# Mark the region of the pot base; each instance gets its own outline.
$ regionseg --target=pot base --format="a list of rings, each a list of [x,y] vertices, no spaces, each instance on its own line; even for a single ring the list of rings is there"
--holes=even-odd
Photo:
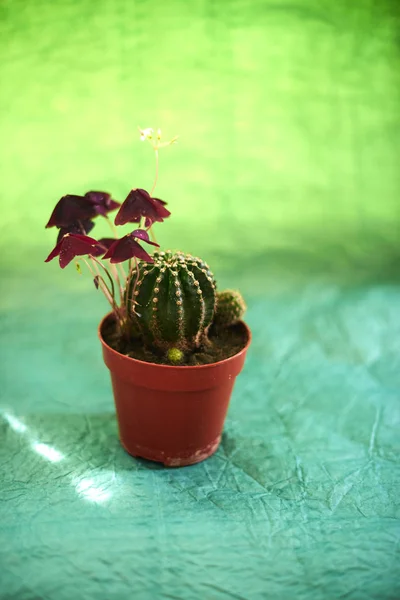
[[[192,465],[203,461],[216,452],[220,443],[221,436],[218,436],[211,444],[199,449],[195,452],[190,454],[184,453],[178,455],[169,456],[167,452],[158,451],[159,452],[143,447],[137,445],[130,450],[127,447],[121,439],[121,445],[122,445],[126,452],[132,456],[161,463],[167,467],[179,467]]]

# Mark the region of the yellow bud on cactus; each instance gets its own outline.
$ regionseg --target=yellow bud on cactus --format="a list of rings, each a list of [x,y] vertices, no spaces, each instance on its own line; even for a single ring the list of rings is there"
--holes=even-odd
[[[174,364],[180,363],[182,361],[184,354],[179,348],[170,348],[167,352],[167,357],[170,362]]]

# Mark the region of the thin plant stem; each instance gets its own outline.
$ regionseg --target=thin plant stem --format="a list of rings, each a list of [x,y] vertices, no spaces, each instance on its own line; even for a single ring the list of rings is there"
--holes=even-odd
[[[118,233],[116,228],[113,222],[112,222],[108,216],[105,217],[116,239],[118,239]]]
[[[130,266],[128,278],[129,282],[133,276],[133,271],[135,267],[136,270],[136,277],[132,293],[133,298],[134,297],[134,293],[136,289],[138,281],[139,275],[139,266],[138,261],[136,257],[134,257],[134,261],[133,265],[131,260],[130,262]],[[128,310],[128,300],[129,302],[128,293],[128,287],[126,287],[125,294],[125,304],[126,308],[125,312],[128,318],[130,314]]]
[[[157,184],[159,171],[159,157],[158,148],[156,147],[154,148],[156,163],[156,167],[155,176],[152,188],[150,194],[152,197],[155,190]]]
[[[152,226],[150,226],[150,228],[148,230],[150,235],[151,241],[155,242],[156,244],[157,242],[157,240],[154,232],[152,228]]]
[[[114,282],[107,268],[103,265],[101,261],[100,261],[96,258],[92,256],[91,255],[91,260],[98,264],[104,271],[106,274],[110,282],[112,291],[112,296],[115,303],[115,289]]]
[[[159,154],[158,147],[154,146],[155,157],[156,165],[155,176],[152,188],[150,194],[151,198],[152,197],[156,187],[158,181],[159,169]],[[148,230],[152,241],[157,243],[157,240],[151,225]]]
[[[119,288],[120,299],[122,302],[123,290],[123,286],[118,274],[118,270],[116,266],[110,263],[110,268],[117,284]],[[110,227],[113,234],[116,239],[118,239],[118,233],[116,228],[108,216],[104,216],[107,222]],[[123,282],[125,279],[125,274],[122,267],[123,275]]]
[[[128,274],[127,281],[129,280],[130,281],[132,277],[133,268],[136,263],[137,265],[137,259],[138,258],[134,257],[134,261],[133,263],[131,258],[129,261],[129,270]]]
[[[104,281],[101,277],[97,267],[96,267],[95,263],[98,263],[106,272],[111,282],[112,288],[112,295],[113,301],[112,305],[114,309],[115,303],[115,291],[113,282],[107,271],[100,261],[97,261],[94,257],[90,256],[92,262],[95,268],[97,275]],[[119,287],[120,299],[122,303],[122,286],[119,280],[118,274],[117,270],[114,265],[112,265],[113,269],[113,273],[117,283]],[[81,221],[78,221],[82,233],[86,236],[86,232]],[[110,225],[114,233],[116,233],[115,228],[107,216],[106,218]],[[109,294],[111,293],[107,285],[106,287]],[[88,263],[85,261],[88,267],[90,268]]]
[[[122,302],[123,292],[123,287],[119,277],[118,270],[116,265],[110,263],[110,269],[113,276],[118,287],[120,299],[121,303]]]
[[[90,272],[94,277],[98,277],[99,285],[103,293],[113,309],[114,311],[115,309],[115,302],[112,297],[111,293],[107,285],[101,275],[99,273],[97,268],[95,272],[93,269],[92,269],[88,261],[84,258],[82,258],[83,262],[85,263],[88,268]]]
[[[81,230],[81,232],[83,235],[87,235],[86,230],[85,230],[81,221],[82,220],[78,220],[78,223]]]
[[[119,321],[119,327],[123,330],[124,322],[124,310],[122,304],[122,295],[120,299],[122,305],[119,307],[116,301],[115,294],[115,289],[113,280],[108,271],[106,267],[98,260],[95,257],[91,256],[92,263],[97,273],[98,281],[102,283],[104,287],[103,292],[106,290],[109,296],[109,301],[117,318]],[[110,282],[111,286],[111,290],[102,276],[97,265],[102,267]]]
[[[120,271],[124,285],[126,284],[126,280],[127,276],[123,265],[122,263],[118,263],[118,267],[120,268]]]
[[[92,275],[93,275],[98,278],[99,282],[102,282],[107,292],[111,299],[113,308],[116,306],[115,295],[115,290],[113,284],[114,283],[110,280],[112,285],[111,286],[111,290],[110,288],[107,284],[102,275],[97,265],[92,256],[90,256],[93,266],[93,270],[91,270]]]
[[[122,303],[123,289],[118,273],[117,268],[113,265],[109,265],[112,271],[119,289],[120,299]],[[105,270],[111,282],[112,286],[112,294],[115,301],[115,292],[114,285],[110,277],[108,272],[104,266],[100,261],[96,260],[91,256],[92,263],[94,264],[94,260]],[[119,238],[115,227],[109,218],[105,217],[111,228],[116,238]],[[86,235],[86,232],[80,219],[78,222],[81,230],[84,235]],[[124,276],[125,278],[125,273]]]

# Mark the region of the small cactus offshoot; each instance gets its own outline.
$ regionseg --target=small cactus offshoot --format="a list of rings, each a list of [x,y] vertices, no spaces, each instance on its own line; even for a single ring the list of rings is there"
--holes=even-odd
[[[241,319],[245,313],[246,307],[245,301],[239,291],[231,290],[227,290],[217,293],[217,303],[214,321],[217,325],[227,326],[232,325]]]
[[[154,263],[140,261],[137,275],[134,270],[126,289],[126,304],[128,313],[138,325],[146,344],[165,351],[171,348],[188,351],[198,348],[206,339],[207,332],[214,316],[216,300],[216,284],[212,273],[206,263],[199,258],[180,252],[167,251],[153,253]]]

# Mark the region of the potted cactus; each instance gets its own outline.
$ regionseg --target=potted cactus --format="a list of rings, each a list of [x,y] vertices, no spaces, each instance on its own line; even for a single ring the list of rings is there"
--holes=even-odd
[[[240,293],[232,290],[218,291],[214,276],[206,262],[199,258],[180,251],[160,250],[154,232],[154,223],[162,223],[171,214],[164,201],[154,197],[158,174],[159,149],[177,142],[176,138],[162,143],[160,130],[139,129],[141,139],[150,143],[156,154],[156,175],[150,193],[140,188],[131,190],[122,205],[105,192],[91,191],[83,195],[66,195],[59,200],[47,224],[58,229],[57,244],[47,258],[46,263],[58,256],[61,269],[73,261],[80,273],[82,262],[91,274],[95,287],[103,292],[112,309],[100,323],[98,332],[106,366],[110,369],[121,443],[130,455],[160,462],[167,466],[183,466],[200,462],[215,452],[219,444],[230,397],[236,377],[242,369],[251,337],[249,329],[241,319],[245,311],[245,304]],[[112,237],[96,239],[89,236],[98,216],[105,218],[111,227]],[[136,229],[119,238],[115,226],[133,223]],[[156,248],[151,256],[145,249],[143,243]],[[108,214],[118,209],[113,225]]]

